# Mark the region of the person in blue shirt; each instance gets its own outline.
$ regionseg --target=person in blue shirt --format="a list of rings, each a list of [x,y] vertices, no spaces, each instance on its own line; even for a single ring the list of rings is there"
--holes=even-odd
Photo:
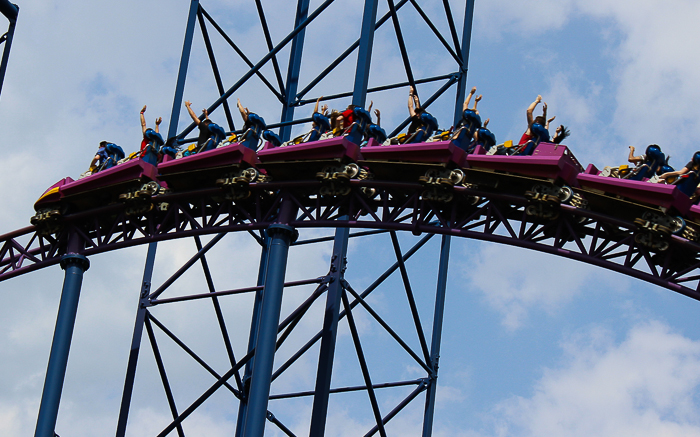
[[[99,171],[108,169],[116,165],[120,159],[123,159],[125,155],[122,148],[113,143],[101,141],[97,152],[90,165],[90,169],[94,169],[92,174],[99,172]]]

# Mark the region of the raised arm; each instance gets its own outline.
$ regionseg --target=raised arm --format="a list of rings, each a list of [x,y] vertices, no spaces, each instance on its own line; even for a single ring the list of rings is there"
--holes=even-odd
[[[637,164],[643,161],[643,157],[641,156],[634,156],[635,148],[634,146],[629,146],[630,152],[629,150],[628,162],[632,163]]]
[[[541,95],[538,95],[535,101],[528,107],[526,112],[528,125],[528,129],[529,131],[530,127],[534,122],[534,120],[533,113],[536,107],[542,100],[542,99]]]
[[[140,112],[140,119],[142,130],[142,134],[145,134],[147,128],[146,127],[146,123],[145,119],[144,114],[147,108],[147,107],[145,104],[144,106]]]
[[[314,110],[313,113],[318,113],[319,111],[319,103],[323,96],[322,96],[318,98],[315,104]]]
[[[415,93],[415,89],[411,86],[409,91],[408,108],[410,116],[413,117],[416,115],[415,111],[415,107],[419,107],[420,106],[420,102],[418,97]]]
[[[241,115],[245,124],[246,123],[248,122],[248,110],[241,105],[240,99],[237,99],[237,106]]]
[[[375,109],[375,112],[374,112],[377,118],[376,126],[380,126],[380,111],[377,109]]]
[[[159,133],[159,125],[160,125],[162,121],[162,117],[158,117],[155,121],[155,132],[158,133]]]
[[[548,119],[547,120],[545,125],[545,129],[549,130],[549,126],[551,122],[555,119],[556,116],[554,116]]]
[[[197,126],[198,125],[199,125],[201,121],[200,120],[196,115],[194,111],[191,108],[191,102],[189,101],[185,101],[185,105],[190,116]]]
[[[472,110],[477,114],[479,114],[477,109],[477,105],[480,100],[481,100],[483,96],[482,95],[478,95],[475,99],[474,104],[474,106]]]
[[[463,111],[467,110],[472,97],[473,97],[475,93],[477,88],[475,87],[473,87],[470,91],[465,100],[463,104]]]

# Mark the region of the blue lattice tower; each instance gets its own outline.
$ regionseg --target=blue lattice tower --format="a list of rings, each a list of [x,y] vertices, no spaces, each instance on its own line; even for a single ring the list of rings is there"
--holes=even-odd
[[[325,430],[330,393],[363,391],[367,393],[376,425],[370,432],[386,436],[385,425],[412,400],[426,390],[424,435],[431,434],[450,236],[444,236],[440,252],[434,319],[430,351],[404,260],[428,240],[423,240],[411,251],[403,253],[395,230],[388,230],[397,260],[375,283],[362,293],[356,291],[344,276],[350,231],[344,224],[352,220],[351,210],[344,206],[336,211],[324,204],[313,208],[332,227],[336,227],[329,272],[314,279],[285,284],[285,269],[290,245],[316,242],[307,240],[297,242],[299,218],[311,210],[300,206],[298,191],[280,188],[272,209],[248,229],[261,246],[260,269],[256,286],[243,290],[220,292],[215,289],[205,254],[231,229],[219,234],[205,244],[198,235],[193,237],[199,250],[191,260],[154,291],[151,286],[158,238],[154,233],[150,241],[125,384],[117,435],[125,434],[139,353],[144,327],[151,345],[173,419],[160,435],[165,435],[174,430],[184,436],[182,422],[212,394],[223,387],[230,390],[239,403],[236,435],[254,436],[263,435],[266,419],[290,436],[294,434],[267,409],[269,400],[313,396],[310,435],[323,435]],[[238,54],[242,52],[197,0],[191,3],[168,137],[183,145],[196,125],[192,124],[178,133],[177,125],[195,30],[198,21],[220,97],[208,107],[209,114],[222,107],[230,131],[236,131],[227,99],[254,76],[261,77],[282,105],[280,122],[268,128],[280,127],[279,134],[284,141],[290,138],[292,125],[310,121],[294,118],[295,108],[313,102],[302,98],[357,48],[358,55],[352,92],[342,90],[324,100],[352,97],[352,104],[364,107],[368,93],[444,80],[445,84],[422,104],[426,108],[453,85],[458,84],[454,117],[458,119],[464,97],[473,2],[468,1],[460,44],[449,4],[446,0],[443,5],[453,44],[447,42],[416,1],[409,2],[457,63],[456,71],[434,77],[414,79],[407,46],[402,35],[399,12],[409,1],[388,1],[389,11],[377,21],[378,1],[367,0],[363,8],[361,31],[358,40],[302,90],[298,90],[306,29],[334,2],[326,0],[315,11],[309,11],[309,0],[299,0],[293,30],[275,46],[272,42],[261,1],[255,1],[269,52],[255,65],[243,56],[250,69],[232,86],[225,90],[209,34],[210,28],[216,30]],[[82,275],[89,265],[84,253],[92,246],[90,235],[81,224],[67,225],[54,237],[40,234],[54,243],[66,276],[37,427],[36,436],[51,435],[55,426]],[[232,369],[219,375],[154,316],[150,308],[164,304],[203,298],[212,300]],[[358,304],[364,307],[426,372],[425,378],[380,384],[373,382],[353,313]],[[185,410],[178,410],[155,334],[155,328],[161,330],[218,380]],[[392,272],[400,272],[422,352],[415,352],[372,308],[364,298]],[[390,19],[393,26],[408,81],[368,89],[374,31]],[[224,296],[246,292],[255,293],[247,353],[236,361],[219,300]],[[270,396],[270,384],[319,340],[320,345],[314,391]],[[339,322],[347,319],[364,384],[356,387],[330,388]],[[274,371],[276,351],[290,334],[312,304],[325,293],[326,299],[322,328],[316,336]],[[209,293],[204,296],[161,298],[161,294],[194,264],[202,263]],[[280,322],[283,291],[287,286],[318,284],[307,300]],[[375,391],[380,388],[407,386],[417,386],[389,413],[380,411]],[[277,90],[259,71],[268,61],[273,64],[279,86]],[[288,49],[290,54],[286,80],[282,80],[277,54]],[[196,206],[191,199],[173,200],[170,211],[183,212]],[[249,207],[257,207],[268,193],[258,192]],[[170,227],[165,223],[147,226],[158,234]],[[204,209],[217,208],[215,199],[205,199]],[[169,230],[178,234],[186,228],[176,226]],[[408,119],[396,131],[406,126]]]

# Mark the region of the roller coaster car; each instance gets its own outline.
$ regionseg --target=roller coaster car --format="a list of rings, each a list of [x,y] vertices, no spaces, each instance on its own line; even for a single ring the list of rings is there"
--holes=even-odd
[[[584,173],[578,175],[580,190],[589,202],[591,209],[603,212],[608,212],[621,219],[634,222],[638,226],[639,231],[635,238],[637,242],[652,249],[665,250],[668,246],[668,237],[672,234],[680,235],[690,240],[697,240],[697,231],[694,227],[688,226],[682,217],[693,217],[691,210],[692,202],[690,198],[679,190],[675,185],[671,185],[600,176],[600,171],[591,163]]]
[[[229,145],[206,151],[178,159],[167,159],[158,165],[159,178],[167,183],[169,189],[176,191],[182,191],[219,186],[231,190],[235,198],[247,197],[249,195],[248,184],[255,181],[259,175],[256,165],[256,152],[240,143],[234,143]]]
[[[278,147],[267,141],[262,150],[258,152],[258,159],[268,175],[274,180],[309,180],[318,179],[325,182],[322,194],[335,195],[348,193],[349,189],[346,182],[358,175],[360,169],[356,162],[361,159],[360,146],[352,142],[346,135],[317,141]]]
[[[76,181],[69,177],[63,179],[50,187],[36,202],[34,206],[37,213],[30,220],[33,225],[44,228],[47,233],[54,232],[62,215],[73,213],[83,211],[121,201],[128,204],[127,213],[135,214],[144,212],[152,208],[150,197],[158,192],[160,188],[157,177],[157,169],[152,165],[137,159],[113,167]]]
[[[531,201],[526,211],[528,215],[546,219],[558,218],[560,203],[566,203],[581,208],[586,208],[586,200],[572,190],[578,186],[577,175],[584,170],[579,162],[566,146],[549,143],[540,143],[529,156],[486,155],[481,148],[466,157],[469,168],[467,172],[467,182],[476,185],[481,189],[525,195]]]
[[[371,178],[382,180],[421,183],[430,188],[422,194],[432,200],[450,201],[452,197],[452,187],[462,182],[465,177],[462,167],[466,167],[466,152],[451,141],[441,141],[395,145],[381,145],[375,139],[370,139],[367,145],[362,150],[362,159],[358,164],[369,169]]]

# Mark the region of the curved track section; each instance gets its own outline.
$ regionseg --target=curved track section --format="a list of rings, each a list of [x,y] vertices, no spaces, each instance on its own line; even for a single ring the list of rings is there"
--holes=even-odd
[[[259,230],[281,221],[278,216],[280,205],[287,202],[297,210],[292,220],[284,220],[284,224],[297,228],[312,227],[347,227],[450,235],[522,247],[573,259],[628,275],[700,300],[700,245],[677,236],[669,237],[667,251],[655,251],[637,243],[641,230],[635,223],[563,204],[556,220],[538,219],[527,214],[528,201],[525,197],[481,191],[465,186],[456,186],[450,202],[435,201],[424,185],[370,180],[352,180],[348,195],[322,196],[322,182],[309,181],[250,184],[250,196],[243,200],[227,200],[224,192],[218,188],[155,196],[153,210],[145,215],[128,216],[123,205],[117,204],[64,217],[62,231],[49,235],[42,235],[33,226],[0,236],[0,281],[59,263],[70,233],[77,233],[84,240],[85,248],[81,253],[86,256],[152,242],[200,235]]]

